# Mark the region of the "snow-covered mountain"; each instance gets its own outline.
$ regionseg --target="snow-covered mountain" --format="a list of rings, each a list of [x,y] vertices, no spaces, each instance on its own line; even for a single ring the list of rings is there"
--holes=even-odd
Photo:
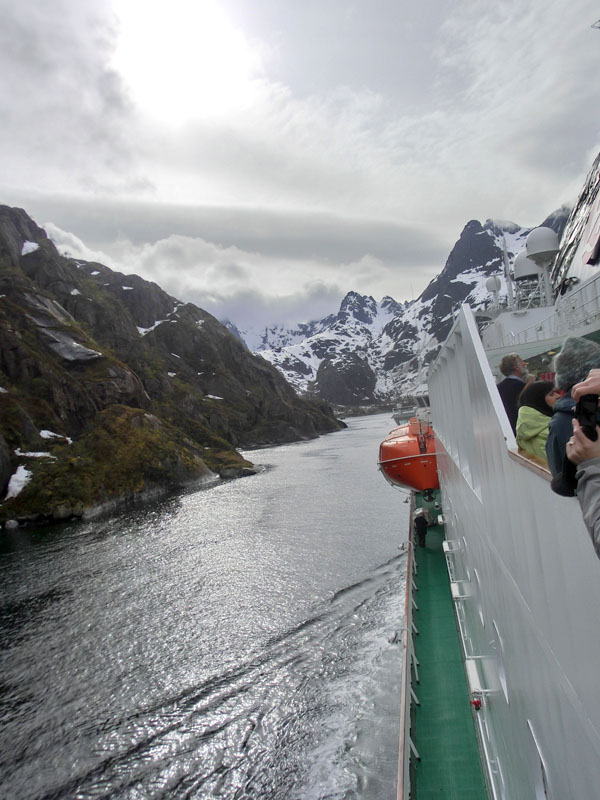
[[[414,302],[399,303],[387,295],[380,301],[351,291],[345,297],[338,312],[321,320],[304,323],[292,329],[279,325],[269,326],[259,332],[234,330],[250,349],[276,366],[300,394],[316,394],[332,404],[355,405],[394,401],[400,394],[413,391],[425,377],[425,368],[435,356],[451,327],[454,312],[461,303],[467,302],[477,309],[491,300],[485,284],[488,277],[496,274],[501,280],[500,298],[507,295],[503,251],[505,246],[510,265],[523,247],[530,228],[523,228],[514,223],[489,219],[483,225],[474,219],[466,225],[440,273]],[[570,209],[565,206],[542,222],[562,234]]]

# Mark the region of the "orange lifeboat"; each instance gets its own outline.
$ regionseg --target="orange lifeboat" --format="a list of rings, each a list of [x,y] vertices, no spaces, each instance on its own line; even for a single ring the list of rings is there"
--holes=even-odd
[[[386,479],[394,485],[421,491],[431,490],[439,488],[435,447],[435,439],[432,425],[413,416],[408,423],[392,430],[380,446],[378,464]]]

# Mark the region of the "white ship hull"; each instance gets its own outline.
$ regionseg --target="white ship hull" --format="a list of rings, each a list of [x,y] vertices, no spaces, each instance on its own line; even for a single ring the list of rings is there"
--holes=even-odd
[[[590,800],[600,794],[600,693],[597,674],[600,663],[600,563],[595,554],[576,499],[559,497],[550,490],[549,473],[518,456],[516,443],[505,414],[471,311],[465,306],[429,375],[429,385],[434,427],[439,441],[437,451],[447,538],[455,552],[447,554],[453,577],[461,583],[461,598],[455,600],[465,657],[477,662],[484,691],[481,708],[476,717],[489,780],[495,798],[554,798],[558,800]]]
[[[558,297],[554,306],[504,312],[484,332],[481,340],[470,308],[463,306],[428,378],[447,540],[446,553],[468,682],[482,702],[475,716],[488,783],[494,799],[591,800],[600,796],[600,564],[583,521],[578,501],[552,493],[549,472],[520,456],[492,375],[505,352],[516,352],[526,359],[558,351],[567,336],[589,336],[600,330],[600,156],[594,165],[567,226],[551,276]]]

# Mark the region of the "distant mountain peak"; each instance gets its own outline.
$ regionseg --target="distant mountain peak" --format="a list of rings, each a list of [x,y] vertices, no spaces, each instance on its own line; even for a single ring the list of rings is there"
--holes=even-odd
[[[465,225],[443,268],[416,300],[402,303],[387,295],[378,302],[371,296],[350,290],[344,297],[336,314],[289,329],[279,325],[264,329],[258,346],[249,345],[277,367],[299,393],[315,393],[330,403],[352,405],[390,401],[422,382],[424,366],[431,362],[452,326],[454,312],[463,301],[479,308],[490,298],[485,283],[489,275],[498,275],[504,284],[504,247],[511,261],[523,247],[530,228],[523,228],[511,221],[489,218],[483,224],[474,218]],[[564,206],[548,217],[557,233],[561,234],[570,210]]]

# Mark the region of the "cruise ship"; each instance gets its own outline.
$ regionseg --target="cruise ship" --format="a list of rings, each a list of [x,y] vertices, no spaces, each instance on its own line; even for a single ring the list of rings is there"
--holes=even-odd
[[[424,548],[409,542],[405,620],[402,632],[403,664],[398,800],[437,798],[468,800],[593,800],[600,797],[600,567],[576,498],[559,497],[550,490],[550,472],[520,454],[496,387],[498,362],[507,352],[516,352],[541,371],[552,372],[552,357],[567,336],[586,336],[600,341],[600,155],[595,161],[568,222],[558,251],[547,228],[531,232],[524,255],[517,258],[506,276],[516,291],[504,307],[497,301],[498,281],[490,278],[491,303],[485,321],[467,306],[459,308],[452,330],[427,376],[440,489],[412,493],[413,508],[428,509],[435,523],[429,527]]]

